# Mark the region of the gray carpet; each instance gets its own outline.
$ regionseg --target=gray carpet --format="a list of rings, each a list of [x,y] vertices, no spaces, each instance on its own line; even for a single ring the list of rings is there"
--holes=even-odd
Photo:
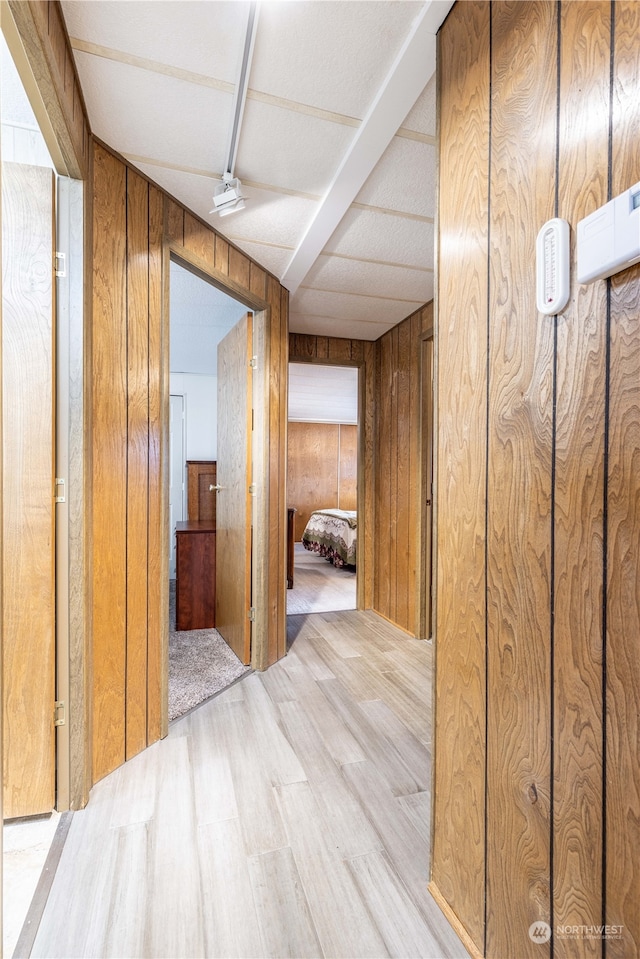
[[[213,629],[179,631],[175,630],[175,580],[170,580],[169,663],[169,721],[176,719],[229,685],[241,676],[252,670],[249,666],[244,666],[217,631]]]

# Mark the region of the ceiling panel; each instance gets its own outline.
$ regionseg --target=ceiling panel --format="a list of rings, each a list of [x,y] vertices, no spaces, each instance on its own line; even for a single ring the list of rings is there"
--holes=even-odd
[[[296,313],[308,313],[317,317],[330,317],[342,319],[345,331],[340,335],[348,337],[354,335],[349,330],[350,321],[385,323],[393,325],[420,307],[424,301],[405,299],[385,299],[375,296],[365,296],[306,289],[301,287],[291,299],[291,310]]]
[[[404,128],[435,137],[437,132],[436,121],[436,99],[437,81],[435,73],[401,125]]]
[[[241,236],[237,237],[230,233],[227,235],[231,242],[278,278],[282,275],[293,253],[293,248],[284,248],[276,246],[267,241],[262,242],[256,241],[250,241]]]
[[[384,297],[389,295],[390,290],[402,289],[402,299],[420,300],[424,302],[432,296],[434,278],[433,271],[407,269],[378,263],[355,262],[339,257],[321,255],[310,271],[300,289],[308,288],[358,293]]]
[[[76,51],[76,60],[82,88],[91,119],[92,131],[120,153],[138,154],[187,166],[217,170],[222,170],[232,106],[232,96],[223,92],[147,71],[139,68]],[[206,116],[206,135],[203,135],[203,120]]]
[[[352,128],[293,111],[248,100],[245,108],[236,173],[241,178],[251,179],[267,184],[307,193],[324,194],[335,172],[336,158],[344,155],[356,131]]]
[[[419,2],[372,3],[349,0],[326,0],[319,2],[302,0],[294,3],[262,3],[249,86],[261,91],[360,119],[364,116],[423,4]]]
[[[223,236],[241,236],[247,241],[268,237],[268,242],[294,248],[312,216],[316,205],[313,201],[298,197],[285,195],[243,186],[243,192],[248,197],[245,209],[223,218],[210,213],[213,206],[213,190],[216,180],[209,177],[178,171],[136,161],[135,165],[146,175],[214,227]]]
[[[248,4],[244,2],[224,2],[206,3],[199,0],[181,0],[177,3],[139,0],[94,0],[84,3],[73,0],[63,0],[62,5],[69,36],[93,43],[235,84],[242,52]]]
[[[436,151],[435,146],[422,142],[399,137],[395,137],[368,178],[356,199],[357,202],[433,218],[435,214],[436,168]]]
[[[351,208],[346,214],[323,251],[395,263],[405,266],[434,267],[434,227],[433,223],[370,211],[359,210]]]
[[[347,324],[342,318],[320,317],[311,314],[290,312],[289,316],[290,324],[290,331],[315,335],[341,337],[374,341],[393,326],[396,322],[373,323],[364,321],[350,320]]]

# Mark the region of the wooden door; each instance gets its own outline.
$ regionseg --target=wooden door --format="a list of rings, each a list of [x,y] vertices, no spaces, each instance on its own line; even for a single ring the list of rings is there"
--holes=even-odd
[[[422,579],[420,592],[421,598],[421,637],[430,638],[433,632],[432,615],[433,591],[433,436],[434,432],[433,399],[433,335],[422,340],[422,488],[423,510],[422,563],[421,561]]]
[[[244,664],[250,664],[251,550],[251,499],[249,488],[251,481],[252,415],[252,371],[250,364],[252,345],[252,314],[247,314],[227,335],[218,347],[217,472],[216,535],[216,628]]]
[[[3,538],[3,728],[4,818],[12,818],[51,812],[55,802],[55,748],[54,725],[55,671],[54,540],[54,299],[53,266],[54,182],[51,169],[4,162],[2,169],[2,266]]]
[[[184,396],[171,394],[170,399],[170,469],[169,502],[170,547],[169,552],[169,579],[176,579],[176,523],[184,520],[184,481],[185,459],[184,424]]]

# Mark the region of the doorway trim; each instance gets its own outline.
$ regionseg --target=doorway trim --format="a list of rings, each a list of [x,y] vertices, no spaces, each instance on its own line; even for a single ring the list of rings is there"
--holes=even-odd
[[[161,461],[162,489],[162,513],[161,520],[164,542],[161,570],[163,603],[168,609],[169,499],[169,424],[170,367],[170,261],[174,262],[231,297],[253,312],[253,352],[258,361],[254,370],[253,397],[254,423],[253,440],[253,479],[256,491],[253,500],[252,583],[252,604],[255,609],[255,620],[252,625],[251,650],[251,666],[255,669],[264,669],[269,661],[268,638],[268,547],[269,459],[268,426],[269,422],[269,381],[270,307],[267,301],[241,286],[227,275],[205,263],[179,243],[170,242],[164,244],[162,309],[163,323],[163,355],[161,393],[162,400]],[[165,715],[168,701],[168,619],[162,640],[162,702]],[[164,735],[168,727],[168,719],[164,719]]]
[[[374,556],[373,547],[374,511],[374,411],[375,373],[375,344],[371,341],[363,341],[363,353],[360,359],[348,359],[340,357],[320,357],[295,354],[289,356],[288,363],[351,367],[358,369],[358,406],[357,485],[358,535],[356,549],[356,610],[373,608]]]

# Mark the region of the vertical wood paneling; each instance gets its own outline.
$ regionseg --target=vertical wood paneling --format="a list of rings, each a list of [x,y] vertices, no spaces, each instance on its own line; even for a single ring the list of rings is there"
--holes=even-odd
[[[532,2],[502,3],[492,6],[492,105],[488,479],[488,592],[487,847],[487,954],[540,957],[549,954],[549,945],[532,941],[527,930],[539,919],[550,921],[550,784],[551,740],[550,717],[552,422],[554,339],[554,319],[538,316],[531,256],[539,226],[554,215],[556,70],[540,69],[540,64],[556,64],[556,4]],[[503,922],[503,903],[510,902],[511,922]],[[535,697],[522,694],[535,689]]]
[[[440,39],[440,161],[441,173],[437,339],[439,362],[437,388],[437,511],[437,603],[435,633],[435,748],[432,881],[480,953],[484,951],[485,685],[485,525],[487,313],[489,90],[490,4],[456,4]]]
[[[395,588],[394,565],[391,560],[391,545],[392,525],[391,472],[396,470],[391,455],[392,404],[393,380],[392,357],[392,337],[388,334],[377,342],[376,359],[377,376],[376,417],[375,535],[374,542],[375,554],[374,558],[375,568],[374,609],[392,619],[392,586],[395,600]],[[380,397],[384,397],[384,401],[380,403]]]
[[[485,824],[487,921],[486,956],[638,956],[640,952],[640,722],[638,637],[640,633],[640,293],[640,268],[633,267],[607,280],[580,286],[575,276],[575,231],[572,239],[571,300],[558,318],[545,318],[535,310],[532,267],[536,232],[555,211],[575,228],[579,220],[640,179],[637,131],[640,121],[640,12],[637,3],[596,0],[588,3],[492,3],[491,8],[491,87],[480,94],[486,132],[471,133],[471,104],[458,96],[487,58],[487,37],[474,34],[469,13],[480,5],[456,5],[441,31],[441,161],[438,350],[439,381],[438,528],[439,567],[436,677],[436,754],[433,861],[434,889],[448,914],[464,926],[481,952],[483,929],[471,930],[465,900],[483,892],[483,872],[467,877],[470,843],[464,827],[479,805],[461,789],[487,761]],[[463,606],[446,610],[448,583],[460,597],[473,581],[466,550],[454,537],[464,509],[448,512],[462,470],[452,457],[445,424],[463,421],[471,401],[464,376],[474,365],[458,360],[478,325],[473,308],[473,283],[481,296],[489,266],[489,361],[484,385],[488,406],[487,672],[487,744],[465,734],[466,674],[476,670],[481,693],[484,661],[479,643],[454,660],[456,614],[463,634],[478,628],[478,615]],[[477,166],[464,174],[465,149],[479,157],[491,142],[491,179]],[[532,943],[527,930],[544,919],[552,925],[553,943]],[[469,214],[488,202],[491,249],[487,264],[485,221]],[[472,455],[482,453],[466,423],[460,432]],[[452,748],[462,741],[459,774],[451,763]],[[450,810],[460,809],[461,818],[454,832]],[[608,923],[606,943],[597,930]],[[449,736],[442,722],[453,717]]]
[[[93,323],[92,339],[93,447],[93,721],[92,773],[94,783],[125,760],[126,584],[127,425],[126,350],[126,171],[124,165],[97,145],[94,150],[93,231]]]
[[[554,676],[554,854],[553,866],[554,926],[598,924],[602,913],[602,609],[596,601],[602,586],[606,347],[606,283],[575,287],[572,298],[557,325],[557,421],[555,451]],[[573,224],[607,200],[610,32],[611,6],[607,0],[593,3],[562,3],[559,162],[560,173],[558,214]],[[558,938],[554,945],[554,956],[600,956],[601,941]],[[576,268],[576,252],[574,243],[572,269]]]
[[[606,688],[606,923],[623,925],[622,939],[607,942],[607,956],[630,959],[640,954],[640,560],[640,269],[638,265],[611,278],[610,377],[608,477]],[[613,91],[612,192],[614,196],[640,180],[640,160],[637,135],[640,124],[640,63],[637,55],[640,39],[640,6],[634,2],[615,3],[614,87]]]
[[[149,385],[149,247],[148,233],[149,207],[147,181],[129,169],[127,175],[127,401],[127,573],[126,596],[127,616],[126,639],[126,758],[131,758],[147,745],[147,694],[148,562]]]
[[[260,585],[265,587],[255,665],[263,669],[286,652],[286,512],[285,499],[288,332],[288,294],[274,278],[222,238],[105,149],[95,145],[93,168],[93,254],[95,262],[92,365],[93,415],[93,652],[94,658],[93,777],[95,781],[166,732],[167,695],[168,575],[165,542],[167,536],[165,403],[168,390],[167,343],[168,317],[163,317],[164,243],[219,281],[226,274],[236,296],[242,296],[243,285],[250,303],[262,296],[268,309],[260,309],[255,318],[265,369],[260,372],[260,397],[266,396],[265,430],[258,445],[266,449],[267,471],[264,499],[258,518],[264,551],[257,563]]]
[[[416,396],[411,394],[411,369],[412,319],[399,324],[397,331],[396,414],[396,430],[395,441],[398,454],[396,458],[395,523],[396,539],[396,599],[394,620],[406,629],[413,627],[415,620],[416,586],[415,577],[415,565],[412,561],[412,543],[410,537],[411,522],[415,523],[416,517],[409,514],[412,477],[417,464],[411,462],[411,408],[417,411]]]
[[[333,424],[290,422],[288,426],[288,459],[287,476],[288,504],[296,508],[295,525],[295,539],[299,542],[312,510],[325,508],[356,509],[357,449],[357,427]]]
[[[162,429],[163,363],[162,358],[164,354],[162,311],[162,244],[164,209],[163,194],[157,189],[150,186],[149,193],[149,447],[148,506],[149,514],[148,537],[148,604],[147,739],[150,744],[160,738],[167,722],[166,658],[168,622],[164,614],[168,606],[168,574],[165,543],[168,525],[165,515],[163,491]]]
[[[338,487],[338,505],[340,509],[353,510],[357,509],[358,437],[358,428],[354,425],[341,425],[339,429],[339,449],[338,464],[339,468]]]
[[[184,217],[184,245],[187,250],[205,263],[208,267],[215,268],[215,234],[192,214],[185,212]]]
[[[419,559],[422,532],[423,510],[419,489],[421,467],[420,458],[420,432],[421,386],[420,363],[422,326],[432,309],[428,306],[416,312],[386,333],[376,342],[377,374],[375,389],[375,473],[374,504],[375,514],[374,609],[416,637],[420,632]]]
[[[165,201],[165,234],[168,241],[174,241],[180,245],[184,245],[184,219],[185,211],[180,205],[167,197]]]

